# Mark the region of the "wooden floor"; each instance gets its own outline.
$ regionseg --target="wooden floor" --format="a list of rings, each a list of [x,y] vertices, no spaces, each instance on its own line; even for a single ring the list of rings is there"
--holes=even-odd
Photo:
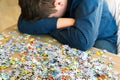
[[[0,31],[2,31],[4,29],[8,28],[8,27],[17,23],[18,17],[20,13],[20,9],[18,5],[18,1],[17,3],[18,0],[0,0]]]

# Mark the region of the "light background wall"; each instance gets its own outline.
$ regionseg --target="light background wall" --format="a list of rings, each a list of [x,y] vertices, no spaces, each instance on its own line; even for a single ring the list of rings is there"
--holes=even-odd
[[[0,0],[0,31],[5,29],[17,23],[18,17],[20,13],[20,9],[18,5],[18,0]]]

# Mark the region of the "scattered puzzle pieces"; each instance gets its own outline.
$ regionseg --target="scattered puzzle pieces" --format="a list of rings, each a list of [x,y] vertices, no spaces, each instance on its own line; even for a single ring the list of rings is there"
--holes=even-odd
[[[4,33],[0,34],[0,76],[0,80],[119,80],[120,78],[119,73],[117,72],[113,72],[112,70],[112,66],[114,66],[114,63],[111,58],[107,57],[104,55],[104,51],[88,51],[84,52],[70,47],[66,45],[62,45],[58,43],[56,44],[52,44],[57,40],[45,38],[45,41],[48,40],[48,43],[42,41],[40,37],[35,38],[29,35],[25,34],[20,35],[18,36],[16,31],[15,31],[13,32]],[[100,56],[97,58],[93,58],[92,55],[93,55],[96,54]],[[105,64],[105,59],[109,59],[109,63],[107,64]]]

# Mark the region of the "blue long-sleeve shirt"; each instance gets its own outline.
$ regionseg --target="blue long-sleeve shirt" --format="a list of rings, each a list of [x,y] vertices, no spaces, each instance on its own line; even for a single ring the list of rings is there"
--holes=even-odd
[[[65,17],[71,17],[75,19],[75,23],[74,26],[71,26],[67,28],[61,29],[57,29],[56,26],[58,18],[46,18],[31,22],[25,21],[22,17],[22,13],[20,17],[19,16],[18,26],[18,30],[23,33],[38,35],[43,34],[49,34],[53,37],[55,38],[62,43],[81,50],[86,50],[93,46],[96,40],[101,40],[99,39],[107,40],[111,42],[116,44],[117,40],[117,28],[116,23],[110,12],[108,8],[108,6],[105,0],[69,0],[67,10],[64,16]]]

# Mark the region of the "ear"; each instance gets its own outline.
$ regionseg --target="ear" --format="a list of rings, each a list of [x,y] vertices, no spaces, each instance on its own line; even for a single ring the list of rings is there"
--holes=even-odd
[[[54,4],[56,8],[57,7],[60,6],[58,7],[63,6],[63,4],[62,0],[55,0]]]

